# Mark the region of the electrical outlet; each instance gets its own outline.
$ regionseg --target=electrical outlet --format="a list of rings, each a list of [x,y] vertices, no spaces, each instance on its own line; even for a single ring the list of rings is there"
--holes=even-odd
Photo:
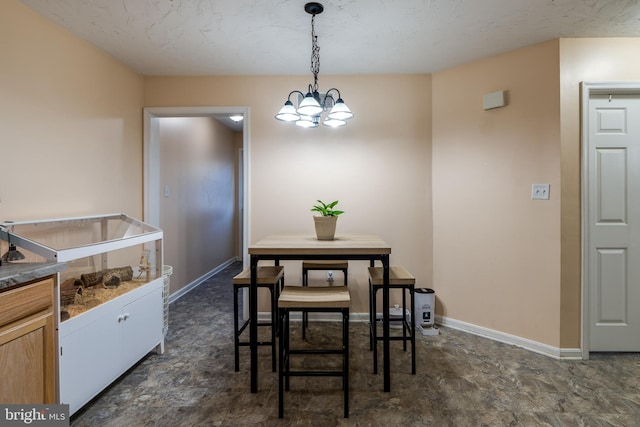
[[[334,276],[333,271],[329,270],[326,273],[326,280],[329,282],[333,282],[334,280]]]
[[[549,200],[549,196],[550,186],[549,184],[532,184],[532,188],[531,197],[532,199],[543,200]]]

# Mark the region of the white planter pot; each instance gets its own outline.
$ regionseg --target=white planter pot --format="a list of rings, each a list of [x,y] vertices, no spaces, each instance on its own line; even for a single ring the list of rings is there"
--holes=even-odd
[[[314,216],[316,235],[318,240],[334,240],[335,232],[336,228],[337,216]]]

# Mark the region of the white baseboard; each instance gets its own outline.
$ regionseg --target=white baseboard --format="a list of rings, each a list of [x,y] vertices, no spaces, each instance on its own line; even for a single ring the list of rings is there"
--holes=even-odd
[[[540,354],[557,359],[564,360],[582,360],[583,357],[581,348],[563,348],[555,347],[506,333],[442,316],[436,316],[436,324],[496,341],[515,346]],[[173,294],[170,295],[169,303],[174,302],[232,263],[236,261],[234,257],[191,283]],[[336,313],[309,313],[310,320],[319,321],[340,321],[340,315]],[[369,313],[352,313],[350,315],[350,322],[369,322]],[[261,312],[257,314],[260,321],[269,321],[271,314],[268,312]],[[295,321],[301,320],[300,313],[292,313],[290,319]]]
[[[207,273],[198,278],[169,296],[169,304],[173,303],[188,293],[196,288],[208,279],[221,271],[233,263],[237,261],[237,258],[231,258]]]
[[[440,325],[490,339],[507,344],[513,345],[537,353],[557,359],[566,360],[571,360],[582,359],[582,352],[580,348],[559,348],[520,337],[453,319],[441,316],[436,316],[436,323]]]
[[[581,348],[559,348],[520,337],[453,319],[440,316],[436,316],[436,324],[496,341],[515,346],[540,354],[557,359],[564,360],[580,360],[583,358]],[[309,313],[310,320],[319,321],[335,321],[340,320],[339,314],[333,313]],[[369,313],[350,313],[350,322],[369,322]],[[269,321],[270,317],[270,313],[266,312],[259,313],[259,320]],[[296,321],[300,321],[300,313],[291,313],[291,320]]]

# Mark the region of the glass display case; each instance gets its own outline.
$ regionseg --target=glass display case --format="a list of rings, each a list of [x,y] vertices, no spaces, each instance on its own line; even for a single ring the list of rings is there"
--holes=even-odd
[[[71,415],[154,348],[161,354],[164,349],[164,319],[167,311],[163,275],[163,231],[122,213],[96,216],[17,222],[0,223],[1,254],[11,249],[25,256],[14,256],[12,262],[64,262],[66,267],[57,274],[58,348],[59,402],[69,404]]]
[[[7,241],[1,252],[6,253],[11,245],[15,245],[17,250],[24,255],[24,259],[15,262],[34,262],[47,261],[66,262],[66,269],[59,274],[59,293],[60,321],[62,322],[162,276],[162,231],[147,224],[134,219],[124,214],[107,215],[24,222],[6,222],[0,225],[3,229],[3,238]]]

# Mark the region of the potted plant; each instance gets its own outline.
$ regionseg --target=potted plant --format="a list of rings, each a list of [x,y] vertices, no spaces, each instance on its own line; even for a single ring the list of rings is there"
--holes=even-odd
[[[338,215],[344,213],[344,211],[334,209],[338,202],[337,200],[327,204],[320,200],[317,200],[318,204],[314,205],[311,210],[312,211],[320,213],[320,216],[314,216],[316,235],[318,240],[334,240],[336,225]]]

